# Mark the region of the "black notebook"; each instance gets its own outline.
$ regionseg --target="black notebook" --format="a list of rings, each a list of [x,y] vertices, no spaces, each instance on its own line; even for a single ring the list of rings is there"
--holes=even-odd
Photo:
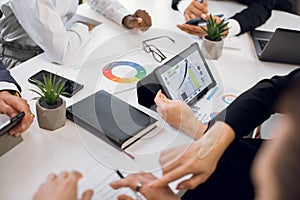
[[[96,93],[67,108],[67,118],[86,129],[99,138],[119,149],[124,149],[135,142],[156,127],[157,120],[151,117],[147,114],[141,111],[107,92],[103,90],[101,90]]]

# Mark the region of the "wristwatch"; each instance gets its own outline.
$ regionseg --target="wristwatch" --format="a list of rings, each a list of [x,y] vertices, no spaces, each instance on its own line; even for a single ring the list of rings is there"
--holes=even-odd
[[[18,91],[12,90],[6,90],[11,94],[15,96],[20,97],[21,97],[21,95]]]

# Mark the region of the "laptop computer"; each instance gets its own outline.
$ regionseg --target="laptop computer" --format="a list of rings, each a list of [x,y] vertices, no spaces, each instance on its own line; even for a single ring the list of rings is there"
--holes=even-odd
[[[274,33],[272,32],[254,30],[251,32],[257,53],[259,59],[263,61],[279,62],[293,64],[300,64],[300,58],[299,54],[300,50],[300,31],[280,28],[278,28]]]

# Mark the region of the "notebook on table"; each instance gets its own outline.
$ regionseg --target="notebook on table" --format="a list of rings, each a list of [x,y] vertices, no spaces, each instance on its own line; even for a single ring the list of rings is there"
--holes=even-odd
[[[251,32],[256,51],[259,59],[263,61],[267,61],[287,63],[294,64],[300,64],[300,58],[299,54],[300,50],[300,31],[280,28],[279,28],[274,32],[261,31],[255,30]]]
[[[67,118],[86,129],[99,138],[116,148],[123,150],[135,142],[155,128],[157,120],[109,93],[103,90],[101,90],[67,108]]]

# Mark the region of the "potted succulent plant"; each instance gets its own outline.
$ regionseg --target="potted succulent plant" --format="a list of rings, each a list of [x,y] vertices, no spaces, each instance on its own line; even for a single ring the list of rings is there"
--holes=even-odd
[[[33,98],[39,101],[36,102],[36,110],[39,127],[49,130],[54,130],[59,128],[65,125],[66,115],[66,101],[59,96],[64,93],[64,87],[66,82],[59,79],[57,81],[57,77],[51,75],[43,77],[43,82],[36,80],[36,83],[39,90],[32,89],[30,90],[34,92],[40,96]]]
[[[216,19],[213,19],[212,15],[210,15],[209,19],[206,24],[206,29],[202,27],[201,26],[202,30],[206,32],[206,34],[203,38],[201,48],[202,52],[207,59],[211,59],[215,60],[219,58],[222,54],[223,48],[223,42],[224,44],[223,38],[226,34],[229,28],[227,27],[228,23],[223,20],[225,19],[222,20],[218,23]]]

